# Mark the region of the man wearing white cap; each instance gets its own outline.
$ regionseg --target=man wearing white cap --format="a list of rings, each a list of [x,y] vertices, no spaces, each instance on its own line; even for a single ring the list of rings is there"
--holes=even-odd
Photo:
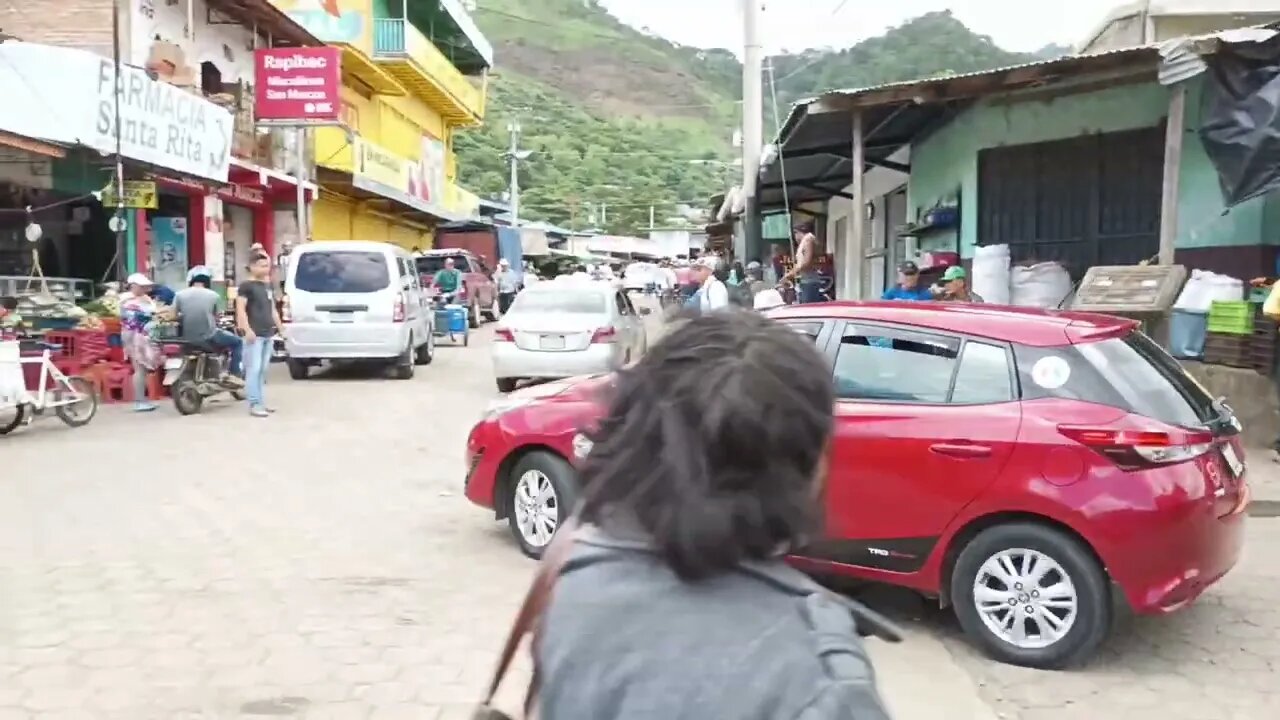
[[[520,283],[520,275],[512,269],[509,262],[505,257],[499,261],[497,270],[493,276],[493,280],[497,287],[498,293],[498,299],[499,313],[505,315],[509,309],[519,289]]]
[[[698,259],[693,266],[694,276],[700,286],[700,307],[702,314],[730,307],[730,301],[727,287],[715,274],[721,265],[718,257],[714,255],[707,255]]]
[[[129,292],[121,297],[120,312],[122,327],[122,343],[125,353],[133,368],[134,411],[139,412],[148,412],[156,410],[156,405],[149,400],[147,394],[149,373],[157,369],[162,359],[160,348],[151,341],[148,327],[157,312],[157,304],[149,295],[155,284],[145,274],[135,273],[127,277],[126,284]]]

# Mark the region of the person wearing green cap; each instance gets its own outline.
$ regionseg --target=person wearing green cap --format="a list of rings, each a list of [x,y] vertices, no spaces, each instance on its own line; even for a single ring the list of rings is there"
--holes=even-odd
[[[942,291],[937,299],[945,301],[977,303],[985,302],[982,298],[968,288],[966,270],[961,266],[955,265],[947,268],[941,279]]]

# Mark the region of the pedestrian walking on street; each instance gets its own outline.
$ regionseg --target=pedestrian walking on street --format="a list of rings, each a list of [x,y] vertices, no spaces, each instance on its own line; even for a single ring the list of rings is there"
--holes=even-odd
[[[121,338],[124,351],[133,369],[132,383],[134,398],[134,411],[139,412],[152,412],[157,406],[148,399],[148,375],[158,369],[163,358],[161,350],[151,339],[149,326],[154,320],[158,307],[151,295],[154,284],[146,275],[135,273],[127,278],[128,293],[122,298],[120,306],[121,326]]]
[[[833,390],[829,370],[808,339],[753,312],[732,311],[703,315],[676,328],[633,366],[620,372],[582,470],[583,497],[577,523],[564,526],[548,551],[530,598],[548,603],[540,620],[533,620],[537,716],[551,720],[702,720],[706,718],[840,720],[887,720],[860,632],[897,636],[877,615],[828,591],[783,561],[786,554],[819,534],[825,453],[832,428]]]
[[[504,258],[499,260],[498,268],[493,277],[498,290],[498,301],[500,314],[506,315],[520,287],[520,277],[510,266],[509,261]]]
[[[729,292],[725,284],[717,274],[721,269],[721,263],[718,257],[714,255],[707,255],[697,260],[694,265],[693,277],[699,287],[698,291],[700,310],[702,314],[729,308],[730,304]]]
[[[265,376],[270,364],[275,333],[283,327],[269,284],[271,268],[271,259],[263,253],[251,256],[249,267],[250,280],[239,285],[236,303],[236,323],[245,340],[244,372],[250,414],[256,417],[265,417],[275,411],[266,405],[264,397]]]

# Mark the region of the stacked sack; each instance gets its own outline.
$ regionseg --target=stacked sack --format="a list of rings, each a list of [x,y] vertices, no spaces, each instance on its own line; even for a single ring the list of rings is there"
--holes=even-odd
[[[1011,273],[1011,258],[1009,245],[976,246],[972,267],[972,291],[989,303],[1006,305],[1010,303]]]

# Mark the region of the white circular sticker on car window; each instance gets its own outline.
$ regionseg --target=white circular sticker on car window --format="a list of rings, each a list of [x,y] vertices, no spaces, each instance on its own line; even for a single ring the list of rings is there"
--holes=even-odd
[[[1063,387],[1069,381],[1070,371],[1070,366],[1063,358],[1056,356],[1049,356],[1040,359],[1034,363],[1031,372],[1032,379],[1035,384],[1045,389],[1052,390]]]

